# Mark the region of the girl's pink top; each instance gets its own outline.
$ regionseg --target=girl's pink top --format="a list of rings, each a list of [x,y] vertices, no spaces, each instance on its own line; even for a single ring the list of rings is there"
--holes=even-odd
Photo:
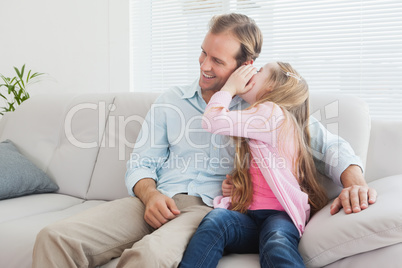
[[[247,110],[229,111],[228,107],[233,97],[227,92],[221,91],[214,94],[208,104],[204,113],[202,123],[202,127],[207,131],[217,134],[249,138],[249,145],[251,153],[250,159],[253,159],[257,165],[267,184],[281,206],[288,214],[299,231],[300,236],[304,232],[305,226],[310,214],[310,207],[308,203],[308,195],[301,190],[297,179],[293,173],[295,160],[295,152],[297,152],[298,148],[294,141],[294,129],[293,125],[285,120],[284,114],[281,108],[272,102],[265,102]],[[213,204],[217,206],[222,206],[221,202],[228,202],[227,198],[218,197]],[[254,175],[253,177],[253,183],[255,183]]]
[[[249,210],[253,210],[270,209],[275,210],[284,211],[284,209],[269,186],[264,177],[256,162],[252,159],[250,164],[249,173],[250,173],[253,185],[253,198],[252,202],[249,207]]]

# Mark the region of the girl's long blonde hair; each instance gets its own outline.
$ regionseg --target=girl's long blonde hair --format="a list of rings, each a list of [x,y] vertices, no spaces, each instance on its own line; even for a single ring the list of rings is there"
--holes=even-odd
[[[319,183],[318,185],[316,170],[310,149],[310,135],[308,126],[309,120],[309,92],[307,82],[295,71],[289,63],[277,62],[279,68],[272,68],[270,77],[267,79],[264,89],[269,88],[273,90],[262,90],[257,97],[257,102],[250,107],[251,108],[261,103],[269,101],[275,103],[283,110],[285,117],[283,124],[289,124],[293,125],[294,133],[294,142],[297,150],[293,165],[293,173],[297,178],[302,191],[308,194],[309,203],[311,207],[311,216],[326,205],[328,201],[325,191]],[[253,193],[253,188],[251,178],[249,173],[250,155],[250,150],[247,138],[236,137],[235,140],[237,142],[235,162],[235,167],[231,175],[234,187],[232,194],[232,209],[243,213],[246,212],[252,201]],[[284,137],[284,132],[286,127],[283,127],[278,137]]]

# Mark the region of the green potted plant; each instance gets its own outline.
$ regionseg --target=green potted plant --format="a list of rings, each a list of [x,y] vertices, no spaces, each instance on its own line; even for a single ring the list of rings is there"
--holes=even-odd
[[[4,112],[14,111],[16,106],[27,100],[30,96],[27,90],[28,85],[38,81],[38,78],[45,74],[36,72],[34,74],[30,69],[24,78],[25,70],[25,63],[21,69],[14,67],[15,73],[16,71],[16,76],[12,77],[7,77],[0,73],[0,78],[4,81],[0,85],[0,97],[5,100],[6,106],[4,107],[0,107],[0,115],[4,115]]]

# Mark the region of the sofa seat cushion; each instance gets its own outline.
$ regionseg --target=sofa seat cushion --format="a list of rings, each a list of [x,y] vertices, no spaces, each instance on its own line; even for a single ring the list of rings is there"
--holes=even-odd
[[[217,266],[217,268],[241,268],[245,267],[250,268],[260,268],[259,254],[229,254],[222,257]],[[106,264],[102,265],[97,268],[114,268],[116,267],[119,260],[119,258],[117,258],[112,260]]]
[[[59,189],[55,182],[54,182],[48,177],[44,171],[39,168],[23,155],[19,151],[12,141],[8,140],[0,143],[0,200],[3,199],[12,198],[30,194],[36,194],[40,193],[53,192]]]
[[[324,267],[327,268],[352,267],[358,268],[359,267],[369,268],[370,267],[382,267],[386,268],[393,267],[400,267],[402,262],[402,243],[401,243],[390,246],[381,248],[375,250],[357,254],[347,258],[339,260]],[[389,260],[385,262],[384,260]]]
[[[4,200],[0,201],[0,223],[10,221],[29,216],[39,214],[55,211],[63,210],[76,205],[80,204],[84,202],[82,199],[70,196],[54,193],[50,193],[46,194],[41,194],[24,196],[16,198]]]
[[[369,185],[378,191],[378,195],[377,202],[365,210],[359,213],[346,215],[343,210],[332,216],[330,214],[330,204],[314,215],[307,225],[299,245],[299,250],[304,260],[307,267],[322,267],[343,258],[357,254],[397,244],[402,242],[402,202],[400,202],[400,194],[402,191],[402,175],[396,175],[371,182]]]
[[[45,212],[38,212],[25,217],[20,217],[13,220],[4,221],[0,223],[0,253],[1,267],[32,267],[32,255],[34,243],[37,235],[41,229],[50,224],[78,213],[92,207],[96,206],[105,202],[106,201],[87,201],[76,199],[81,201],[74,205],[67,205],[71,200],[65,199],[65,207],[61,207],[57,209],[53,206],[53,210],[49,210]],[[47,197],[40,200],[36,200],[36,205],[46,205],[46,199],[48,203],[57,200],[62,204],[61,199],[50,199],[48,194],[40,194]],[[14,203],[14,209],[24,209],[24,207],[29,205],[28,199],[26,199],[19,208]],[[1,203],[9,200],[2,200]],[[46,208],[50,209],[50,205]],[[39,210],[39,208],[34,209]]]

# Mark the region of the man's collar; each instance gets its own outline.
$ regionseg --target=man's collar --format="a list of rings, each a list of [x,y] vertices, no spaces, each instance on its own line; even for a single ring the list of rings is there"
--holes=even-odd
[[[183,91],[182,99],[188,99],[194,97],[195,93],[198,92],[202,97],[201,90],[201,89],[199,85],[199,79],[196,79],[192,84]]]
[[[240,97],[237,95],[235,95],[232,100],[231,105],[232,106],[236,105],[243,102],[245,101]]]

